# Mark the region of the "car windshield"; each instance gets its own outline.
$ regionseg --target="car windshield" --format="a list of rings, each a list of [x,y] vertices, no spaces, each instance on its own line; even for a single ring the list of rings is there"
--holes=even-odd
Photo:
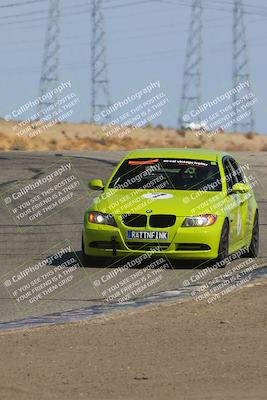
[[[193,159],[167,158],[142,158],[138,159],[126,159],[112,178],[108,188],[121,189],[159,189],[182,190],[197,190],[218,191],[222,191],[221,178],[217,162],[211,161]]]

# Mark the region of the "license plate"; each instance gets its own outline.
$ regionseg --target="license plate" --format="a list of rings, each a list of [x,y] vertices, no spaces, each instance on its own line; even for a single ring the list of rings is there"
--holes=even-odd
[[[129,230],[131,231],[127,231],[127,239],[134,239],[153,240],[168,240],[169,238],[169,232],[165,231],[135,231]]]

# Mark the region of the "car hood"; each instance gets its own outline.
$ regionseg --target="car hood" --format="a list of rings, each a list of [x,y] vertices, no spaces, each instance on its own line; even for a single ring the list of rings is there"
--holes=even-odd
[[[183,190],[168,190],[164,191],[156,190],[151,191],[140,189],[133,190],[121,189],[107,189],[103,194],[94,200],[94,206],[89,209],[94,210],[115,215],[133,213],[142,214],[148,212],[152,214],[173,214],[177,216],[184,216],[197,215],[210,212],[218,213],[218,203],[223,202],[226,197],[224,192],[191,191]]]

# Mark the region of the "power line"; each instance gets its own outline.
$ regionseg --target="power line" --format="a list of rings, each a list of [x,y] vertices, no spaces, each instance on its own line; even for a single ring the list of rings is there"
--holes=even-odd
[[[141,0],[139,1],[129,2],[129,3],[118,5],[112,6],[108,6],[102,8],[104,9],[112,9],[123,8],[125,7],[138,5],[143,4],[151,3],[151,0]],[[154,2],[157,0],[152,0],[152,2]]]
[[[45,16],[38,18],[21,20],[8,22],[6,23],[1,23],[0,26],[5,26],[21,24],[32,22],[40,21],[44,21],[48,19],[46,18],[48,17]],[[122,8],[130,6],[134,6],[136,5],[149,3],[152,0],[140,0],[142,1],[138,1],[119,5],[102,7],[102,9],[108,9],[106,10]],[[44,10],[40,11],[41,10],[37,11],[33,11],[33,12],[17,14],[16,16],[9,15],[0,17],[0,19],[8,19],[12,18],[25,16],[30,15],[44,15],[44,13],[48,10]],[[92,7],[91,7],[87,4],[83,3],[85,4],[78,5],[79,7],[84,6],[88,7],[88,8],[82,11],[68,13],[62,13],[61,12],[62,16],[69,15],[73,16],[74,15],[83,15],[88,13],[88,14],[92,12]],[[73,6],[66,6],[61,8],[62,10],[66,9],[77,8],[77,5]],[[95,0],[89,0],[92,2]]]
[[[183,8],[192,8],[192,6],[187,3],[181,3],[174,0],[141,0],[119,5],[108,6],[102,7],[102,9],[109,10],[123,8],[134,6],[142,4],[147,4],[151,2],[155,3],[168,4],[173,4]],[[67,13],[62,13],[62,16],[73,15],[83,15],[91,12],[92,8],[90,7],[88,3],[85,3],[72,6],[65,6],[60,9],[65,10],[84,6],[89,8],[82,11]],[[44,16],[39,18],[29,19],[1,23],[0,26],[5,26],[21,24],[32,22],[41,21],[47,20],[47,17]],[[28,13],[23,13],[15,15],[14,16],[10,15],[0,17],[0,19],[7,20],[5,19],[16,18],[29,15],[43,15],[47,11],[45,10],[37,11],[32,11]],[[243,12],[246,14],[253,16],[267,17],[267,9],[263,7],[262,11],[256,12]],[[211,6],[202,6],[203,9],[207,9],[232,13],[232,10],[229,8],[223,8]],[[227,4],[233,4],[228,2]],[[39,1],[45,1],[41,0]]]
[[[4,5],[0,5],[0,8],[9,8],[21,6],[33,4],[44,2],[47,2],[47,0],[29,0],[27,1],[21,2],[17,3],[19,2]]]
[[[220,1],[215,1],[211,0],[211,3],[204,4],[203,2],[202,7],[205,10],[211,10],[220,11],[228,13],[232,13],[232,8],[230,7],[222,7],[218,6],[221,4],[226,5],[224,4],[232,5],[234,4],[230,2]],[[192,8],[192,4],[187,3],[180,0],[154,0],[160,3],[167,4],[172,4],[180,7],[187,8]],[[267,16],[267,8],[263,7],[258,7],[258,12],[254,11],[252,11],[244,10],[244,14],[265,17]],[[254,7],[251,5],[246,5],[249,7]],[[218,5],[214,5],[214,3],[217,3]],[[202,0],[205,1],[210,1],[208,0]]]

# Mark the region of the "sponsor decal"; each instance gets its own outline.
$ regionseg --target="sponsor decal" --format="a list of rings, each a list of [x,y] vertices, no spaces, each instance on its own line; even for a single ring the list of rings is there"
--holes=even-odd
[[[151,165],[156,163],[159,162],[159,159],[152,159],[148,160],[129,160],[128,164],[131,165]]]
[[[209,163],[211,162],[202,161],[187,159],[165,159],[164,158],[163,163],[174,163],[180,165],[184,165],[200,167],[206,167],[211,164]]]
[[[148,193],[143,195],[142,197],[148,199],[155,199],[159,200],[172,198],[173,196],[172,194],[166,193],[159,193],[153,192],[155,193]]]

